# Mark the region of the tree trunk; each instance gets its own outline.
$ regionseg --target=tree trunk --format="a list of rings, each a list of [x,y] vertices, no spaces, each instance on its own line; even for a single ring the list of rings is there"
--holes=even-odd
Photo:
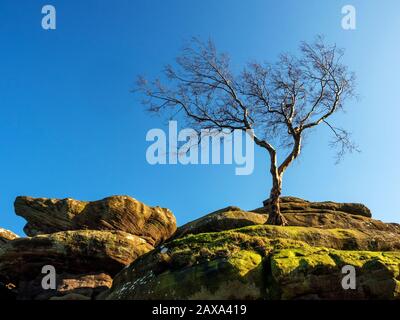
[[[285,217],[281,214],[280,210],[280,206],[279,199],[281,195],[282,187],[282,177],[284,172],[294,159],[296,159],[300,153],[301,147],[301,132],[297,130],[294,134],[294,144],[292,152],[288,156],[281,165],[277,169],[276,162],[276,152],[270,153],[271,159],[271,167],[270,171],[272,176],[273,183],[268,203],[269,205],[269,217],[266,224],[286,226],[287,225],[287,221]]]
[[[266,224],[283,226],[287,225],[287,221],[285,217],[281,214],[280,209],[280,201],[279,199],[281,195],[281,192],[282,180],[280,176],[277,176],[273,178],[273,185],[270,193],[269,202],[269,216]]]
[[[261,140],[254,136],[254,133],[250,132],[252,133],[255,140],[256,144],[264,148],[268,151],[270,158],[270,171],[272,178],[272,187],[270,192],[270,196],[266,204],[264,200],[264,204],[268,207],[269,218],[268,216],[267,224],[284,226],[287,225],[287,221],[285,217],[281,214],[280,209],[280,203],[279,203],[282,190],[282,177],[284,172],[291,162],[299,155],[301,146],[301,132],[297,128],[294,132],[294,137],[295,143],[292,151],[278,169],[277,162],[277,158],[276,151],[266,140]]]
[[[266,224],[283,226],[287,225],[287,221],[285,217],[281,214],[280,209],[280,204],[279,199],[281,195],[282,189],[282,174],[279,174],[278,168],[276,167],[276,163],[275,161],[271,163],[271,167],[270,171],[272,176],[272,186],[268,203],[269,211],[269,216]],[[274,161],[277,158],[275,157]]]

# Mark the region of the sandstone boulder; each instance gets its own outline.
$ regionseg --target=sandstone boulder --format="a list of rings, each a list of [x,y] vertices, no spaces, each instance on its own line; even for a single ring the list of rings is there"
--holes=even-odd
[[[373,239],[380,239],[385,238],[385,241],[390,247],[392,242],[397,243],[397,239],[400,238],[400,225],[391,223],[386,223],[370,218],[364,216],[348,214],[340,211],[322,212],[301,212],[300,210],[295,212],[289,212],[283,213],[287,220],[289,226],[294,226],[309,227],[325,229],[348,229],[361,231]],[[248,226],[265,224],[268,219],[268,214],[264,213],[260,210],[256,210],[256,212],[248,212],[236,207],[227,207],[188,223],[178,228],[173,238],[179,238],[189,234],[196,234],[208,232],[214,232],[234,229]]]
[[[281,249],[277,250],[270,256],[270,282],[269,294],[272,299],[288,300],[299,299],[335,300],[339,299],[356,300],[390,300],[394,299],[400,300],[399,272],[400,258],[400,252],[339,251],[323,248],[305,246],[301,248]],[[356,286],[354,290],[344,290],[341,283],[343,278],[342,266],[354,266],[356,275]]]
[[[400,251],[363,251],[369,248],[368,237],[363,236],[362,232],[353,234],[351,230],[325,230],[316,228],[286,227],[259,225],[227,231],[190,235],[172,241],[138,259],[131,265],[120,272],[114,279],[112,288],[100,294],[99,299],[261,299],[400,299],[400,292],[398,283],[400,260]],[[353,265],[357,271],[357,290],[344,290],[341,286],[342,273],[341,268],[345,265]]]
[[[45,265],[51,265],[55,267],[57,274],[64,273],[80,274],[97,273],[103,272],[110,275],[114,275],[124,267],[132,262],[137,258],[147,252],[154,248],[143,239],[134,235],[119,231],[102,231],[82,230],[80,231],[70,231],[60,232],[48,235],[40,235],[30,238],[20,238],[10,242],[0,247],[0,277],[4,278],[13,283],[24,280],[28,281],[34,279],[41,274],[42,267]]]
[[[338,203],[329,201],[321,202],[311,202],[300,198],[292,197],[281,197],[280,202],[281,212],[289,214],[292,213],[336,213],[340,212],[354,215],[358,215],[367,217],[371,217],[371,211],[365,205],[357,203]],[[269,204],[269,198],[263,202],[264,207],[254,210],[256,212],[263,213],[267,213],[268,208]]]
[[[268,206],[248,212],[236,207],[227,207],[186,224],[176,230],[175,218],[168,209],[149,207],[129,197],[115,196],[98,201],[86,202],[69,199],[36,199],[20,196],[15,203],[16,212],[27,219],[26,232],[35,236],[28,238],[16,238],[4,240],[0,248],[0,295],[5,295],[9,298],[45,300],[134,299],[380,299],[400,299],[400,225],[385,223],[372,219],[369,209],[360,204],[339,204],[331,202],[311,202],[291,197],[282,197],[281,208],[290,225],[284,227],[267,225]],[[45,265],[54,265],[57,273],[57,289],[43,291],[41,268]],[[357,275],[357,290],[344,290],[341,285],[343,275],[341,271],[344,265],[354,265]]]
[[[3,244],[7,243],[8,241],[13,240],[17,238],[18,238],[18,236],[12,232],[3,228],[0,228],[0,245]]]
[[[25,233],[29,236],[35,236],[41,234],[48,234],[61,231],[89,229],[90,230],[119,230],[144,238],[154,246],[167,239],[176,231],[176,221],[174,216],[170,210],[158,207],[150,207],[128,196],[112,196],[101,200],[90,202],[80,201],[72,199],[56,199],[21,197],[17,197],[14,204],[17,215],[24,217],[28,222],[24,229]]]
[[[40,235],[30,238],[19,238],[0,246],[0,281],[15,284],[14,293],[18,299],[27,300],[45,300],[55,297],[61,299],[76,299],[80,297],[86,299],[94,299],[98,294],[111,286],[113,276],[123,268],[131,263],[140,256],[152,250],[154,248],[142,238],[120,231],[81,230],[77,231],[66,231],[45,235]],[[56,282],[57,288],[53,290],[43,290],[41,282],[44,276],[41,269],[46,265],[54,266],[56,273]]]
[[[52,290],[43,290],[41,283],[42,281],[42,275],[32,280],[19,282],[18,293],[17,299],[22,300],[93,300],[98,294],[111,287],[112,279],[110,275],[105,273],[83,274],[73,274],[64,273],[56,275],[56,289]]]
[[[252,212],[246,212],[237,207],[231,206],[214,212],[184,225],[178,228],[173,238],[178,238],[190,234],[195,234],[207,232],[215,232],[234,229],[252,225],[264,224],[267,220],[269,216]]]

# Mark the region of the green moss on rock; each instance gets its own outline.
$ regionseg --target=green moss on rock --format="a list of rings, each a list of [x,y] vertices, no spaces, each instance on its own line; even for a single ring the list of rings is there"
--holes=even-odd
[[[255,299],[262,295],[262,257],[257,253],[243,250],[238,252],[227,258],[217,258],[201,262],[197,261],[193,266],[175,270],[169,270],[158,275],[150,271],[145,275],[132,281],[126,282],[119,288],[111,293],[107,299]]]
[[[229,231],[191,235],[174,240],[141,257],[115,277],[112,288],[101,297],[105,299],[372,299],[399,299],[399,274],[400,252],[355,251],[369,246],[368,240],[362,233],[352,230],[329,230],[295,227],[253,226]],[[357,272],[357,290],[344,290],[341,285],[342,276],[341,269],[346,264],[353,265]],[[342,250],[349,248],[356,250]]]
[[[350,251],[313,247],[307,245],[297,249],[280,249],[273,252],[270,259],[271,266],[270,281],[274,294],[271,298],[280,299],[304,299],[312,297],[316,299],[392,299],[399,298],[400,293],[398,284],[400,257],[400,252],[384,252]],[[341,283],[343,278],[342,269],[346,264],[355,267],[356,273],[356,290],[344,290]]]

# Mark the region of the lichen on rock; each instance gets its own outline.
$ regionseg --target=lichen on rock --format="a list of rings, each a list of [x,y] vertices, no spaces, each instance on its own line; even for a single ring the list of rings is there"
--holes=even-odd
[[[25,230],[33,237],[20,238],[9,232],[0,233],[0,295],[8,298],[48,300],[137,299],[241,299],[400,299],[400,225],[381,222],[371,218],[369,209],[360,204],[324,202],[311,202],[291,197],[282,197],[282,211],[289,225],[284,227],[267,225],[268,209],[264,207],[249,212],[232,206],[211,213],[176,229],[175,219],[168,209],[149,207],[130,197],[116,196],[93,202],[84,202],[71,199],[37,199],[19,196],[16,201],[16,211],[28,220]],[[41,286],[41,268],[49,263],[57,269],[57,286],[55,290],[44,291]],[[356,290],[344,290],[341,284],[343,266],[354,266],[357,275]]]
[[[376,299],[380,297],[395,299],[399,298],[398,281],[400,252],[359,250],[364,244],[360,241],[356,250],[343,250],[347,245],[343,239],[344,235],[354,240],[363,233],[352,233],[347,230],[324,230],[313,228],[267,226],[263,225],[240,228],[233,230],[191,235],[168,242],[168,254],[155,250],[137,260],[118,274],[114,279],[113,286],[102,295],[102,299]],[[341,268],[346,264],[353,264],[360,273],[358,290],[349,293],[341,287]],[[125,286],[128,282],[134,286]],[[307,244],[312,239],[312,245]]]

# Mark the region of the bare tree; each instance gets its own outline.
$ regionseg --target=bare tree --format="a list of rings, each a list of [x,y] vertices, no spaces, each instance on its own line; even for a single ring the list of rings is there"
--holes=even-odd
[[[343,108],[345,100],[354,96],[354,76],[341,61],[343,50],[326,44],[320,35],[313,43],[301,42],[299,57],[283,53],[276,64],[250,62],[238,76],[231,71],[228,54],[219,54],[211,40],[203,43],[195,37],[176,60],[175,66],[167,65],[164,70],[166,86],[158,79],[150,82],[140,76],[137,83],[137,89],[146,96],[143,102],[151,113],[164,113],[170,111],[172,115],[182,114],[188,125],[197,130],[204,129],[212,129],[222,131],[240,129],[251,135],[257,145],[267,150],[270,160],[270,172],[273,179],[268,201],[269,209],[268,224],[285,225],[287,221],[280,212],[279,198],[282,190],[282,177],[289,165],[299,156],[305,135],[321,123],[333,132],[334,139],[331,143],[340,147],[338,154],[339,159],[345,152],[356,150],[356,146],[350,141],[348,132],[331,124],[328,120],[334,113]],[[278,163],[276,147],[288,150],[282,162]]]

